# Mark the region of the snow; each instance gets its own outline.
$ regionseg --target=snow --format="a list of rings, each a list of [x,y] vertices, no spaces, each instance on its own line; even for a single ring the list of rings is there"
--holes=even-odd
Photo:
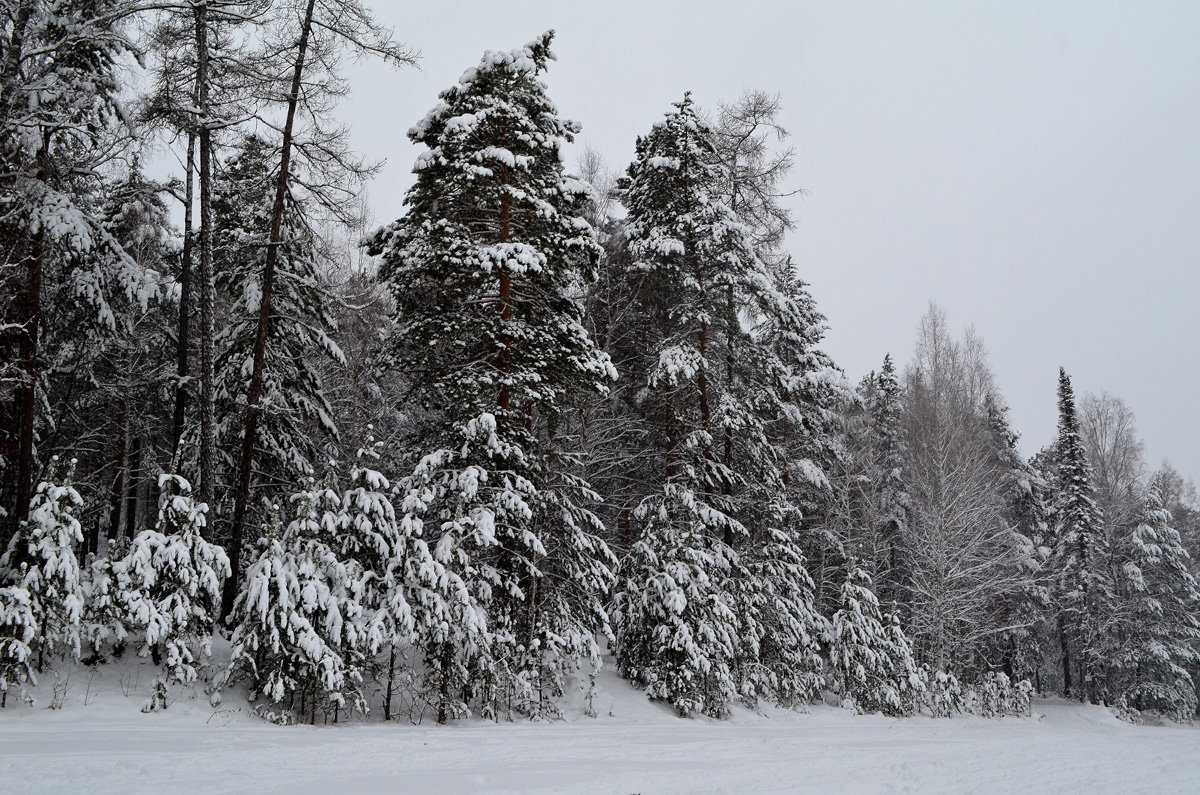
[[[99,669],[76,668],[63,709],[43,709],[51,697],[53,675],[44,673],[36,708],[10,702],[0,715],[0,790],[22,792],[286,791],[291,792],[807,792],[1193,792],[1200,755],[1200,730],[1184,726],[1137,726],[1120,722],[1104,709],[1055,699],[1035,699],[1032,718],[884,718],[817,704],[809,715],[776,709],[760,715],[736,707],[730,720],[679,719],[606,670],[600,674],[595,704],[600,717],[541,723],[465,721],[447,726],[362,721],[334,726],[274,726],[254,716],[235,692],[215,709],[197,687],[161,713],[139,713],[155,675],[152,666],[127,658]]]

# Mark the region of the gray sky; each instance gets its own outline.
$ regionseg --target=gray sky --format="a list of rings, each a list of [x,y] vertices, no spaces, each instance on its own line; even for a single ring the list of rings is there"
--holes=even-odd
[[[1165,457],[1186,473],[1200,477],[1200,424],[1197,419],[1200,270],[1200,3],[1037,3],[659,2],[373,2],[377,16],[423,53],[422,71],[395,72],[367,64],[353,67],[354,94],[342,108],[361,152],[390,161],[370,190],[378,222],[398,216],[417,150],[404,133],[486,49],[511,49],[554,27],[557,57],[546,80],[562,113],[584,125],[580,139],[621,168],[632,158],[635,139],[688,89],[708,108],[751,87],[780,92],[798,155],[792,185],[808,192],[793,203],[799,223],[789,245],[831,327],[826,347],[854,381],[890,352],[903,362],[910,358],[918,319],[933,299],[947,311],[952,327],[973,323],[986,343],[1025,452],[1033,452],[1054,437],[1056,368],[1066,365],[1078,392],[1106,390],[1126,400],[1136,413],[1152,467]]]

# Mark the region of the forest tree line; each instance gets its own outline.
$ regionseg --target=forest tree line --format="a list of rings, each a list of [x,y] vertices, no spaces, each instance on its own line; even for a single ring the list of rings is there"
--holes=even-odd
[[[556,716],[573,693],[589,694],[605,652],[623,676],[682,714],[728,715],[732,703],[801,706],[828,693],[854,709],[892,713],[1024,712],[1035,690],[1189,720],[1198,706],[1200,504],[1192,484],[1168,465],[1149,471],[1130,408],[1110,394],[1076,396],[1066,371],[1058,373],[1058,438],[1026,460],[978,336],[953,334],[936,306],[921,321],[913,360],[901,368],[891,357],[854,385],[821,348],[827,324],[785,248],[792,153],[776,96],[755,91],[705,112],[686,94],[637,140],[634,162],[616,172],[590,151],[572,168],[563,159],[580,126],[559,116],[541,78],[553,59],[549,32],[518,50],[486,53],[407,134],[422,149],[400,218],[368,230],[361,188],[376,168],[351,150],[336,112],[345,57],[374,56],[404,68],[418,58],[354,0],[191,0],[145,5],[129,0],[5,0],[0,45],[0,648],[3,698],[61,658],[98,662],[133,648],[162,668],[149,708],[165,708],[178,684],[244,684],[269,718],[313,720],[376,708],[386,716]],[[153,180],[143,164],[164,151],[178,158],[178,174]],[[232,644],[229,665],[207,665],[214,631]]]

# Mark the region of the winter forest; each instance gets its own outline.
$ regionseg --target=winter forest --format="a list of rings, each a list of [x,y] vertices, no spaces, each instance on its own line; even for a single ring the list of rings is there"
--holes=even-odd
[[[559,114],[544,78],[556,68],[554,32],[484,53],[406,132],[421,149],[403,205],[368,208],[364,190],[382,153],[354,151],[339,106],[350,61],[375,58],[396,68],[398,85],[421,57],[357,0],[3,0],[0,45],[0,716],[53,705],[64,674],[137,661],[153,673],[136,706],[153,714],[196,699],[213,707],[237,699],[258,720],[281,725],[553,721],[605,711],[596,682],[607,671],[681,718],[727,720],[734,712],[833,705],[850,715],[1024,717],[1046,696],[1103,706],[1128,724],[1193,721],[1200,691],[1200,502],[1188,474],[1148,462],[1131,408],[1116,395],[1075,392],[1068,361],[1057,374],[1057,438],[1031,457],[1022,452],[983,338],[953,329],[938,305],[864,378],[849,377],[822,347],[828,323],[787,247],[795,147],[779,116],[787,97],[755,89],[703,108],[688,92],[645,121],[630,164],[593,150],[566,156],[581,126]]]

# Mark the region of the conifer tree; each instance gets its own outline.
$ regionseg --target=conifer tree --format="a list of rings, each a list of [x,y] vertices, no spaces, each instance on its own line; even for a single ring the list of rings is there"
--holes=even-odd
[[[1070,380],[1064,369],[1060,369],[1058,390],[1059,430],[1055,451],[1057,500],[1054,531],[1054,546],[1050,567],[1056,582],[1064,694],[1076,693],[1094,703],[1100,700],[1101,661],[1099,647],[1104,637],[1104,622],[1112,613],[1112,582],[1107,570],[1108,552],[1099,511],[1093,496],[1090,465],[1080,436],[1074,394]],[[1072,678],[1075,670],[1081,674],[1082,681]]]
[[[280,704],[315,723],[318,708],[327,714],[347,707],[366,709],[362,692],[364,647],[361,568],[353,561],[342,560],[336,548],[336,536],[343,527],[341,496],[329,487],[319,487],[310,480],[308,488],[292,496],[293,517],[284,531],[272,515],[263,535],[258,558],[251,564],[229,620],[233,630],[231,658],[227,678],[248,681],[253,697],[265,696],[271,703]]]
[[[255,493],[298,482],[311,474],[323,440],[336,436],[336,427],[320,376],[319,359],[344,362],[343,353],[329,335],[335,329],[330,307],[332,299],[318,274],[315,258],[319,246],[299,206],[289,201],[283,223],[288,235],[277,256],[272,312],[263,371],[262,404],[256,436]],[[227,319],[216,340],[216,401],[219,418],[218,437],[220,482],[233,483],[242,439],[242,415],[256,334],[261,287],[260,261],[266,248],[276,167],[273,149],[259,136],[247,135],[226,162],[213,199],[215,226],[213,250],[217,292],[227,301]]]
[[[167,708],[166,693],[170,684],[189,684],[197,679],[196,664],[211,655],[211,637],[215,612],[219,602],[221,582],[230,574],[229,561],[223,549],[206,541],[203,536],[208,507],[193,500],[189,482],[178,475],[164,474],[159,477],[161,505],[156,529],[143,531],[134,538],[129,553],[113,566],[118,594],[126,615],[125,626],[143,631],[142,656],[150,655],[156,664],[164,668],[147,709]]]
[[[894,615],[885,618],[881,613],[869,576],[857,561],[851,560],[846,581],[842,589],[840,607],[833,619],[829,650],[834,690],[843,698],[843,704],[864,712],[881,711],[891,715],[904,715],[913,713],[922,686],[912,654],[911,646]]]
[[[583,329],[578,289],[594,277],[598,250],[592,229],[581,216],[588,188],[564,173],[559,151],[580,128],[557,117],[540,76],[552,58],[549,32],[522,49],[487,53],[408,135],[429,149],[416,162],[417,182],[407,195],[407,214],[375,236],[370,250],[383,256],[382,272],[396,300],[395,361],[401,370],[414,375],[412,398],[431,415],[420,444],[427,453],[403,485],[405,520],[428,535],[438,561],[471,585],[474,601],[488,622],[484,644],[456,633],[423,639],[424,652],[440,682],[440,718],[446,719],[463,684],[488,715],[503,701],[540,710],[543,690],[557,691],[580,656],[596,658],[595,635],[609,631],[602,603],[611,579],[611,556],[598,534],[601,526],[589,507],[595,498],[556,436],[569,396],[602,392],[615,373]]]
[[[1195,687],[1188,669],[1199,661],[1200,621],[1196,612],[1200,604],[1200,588],[1189,570],[1191,561],[1177,531],[1171,526],[1171,514],[1164,509],[1158,488],[1151,487],[1146,498],[1143,520],[1128,540],[1121,574],[1124,608],[1127,614],[1121,634],[1123,641],[1119,663],[1127,682],[1123,695],[1127,704],[1138,709],[1154,710],[1178,720],[1190,720],[1196,709]]]
[[[480,638],[484,627],[473,609],[469,590],[458,576],[437,560],[420,534],[421,524],[398,518],[389,495],[392,487],[386,477],[370,466],[379,456],[379,443],[368,437],[367,446],[358,452],[349,487],[342,499],[342,526],[338,534],[340,553],[345,560],[357,562],[363,572],[364,642],[368,657],[375,657],[386,649],[388,658],[385,683],[385,719],[392,719],[393,680],[398,662],[402,667],[410,661],[398,659],[412,644],[457,632],[468,638]],[[437,701],[441,672],[439,659],[427,670],[426,683]]]
[[[6,705],[10,687],[25,682],[36,682],[33,670],[33,648],[37,630],[37,623],[29,593],[26,589],[15,587],[0,587],[0,709]]]
[[[776,273],[758,256],[756,236],[720,198],[729,176],[689,95],[637,145],[637,155],[621,185],[629,213],[627,227],[631,258],[626,276],[649,328],[642,339],[644,371],[629,374],[646,386],[637,397],[652,454],[660,463],[648,494],[634,514],[642,538],[622,567],[616,623],[619,661],[625,674],[648,687],[650,695],[711,714],[724,714],[727,702],[738,694],[752,701],[760,695],[791,702],[815,690],[815,635],[821,623],[812,607],[811,586],[800,549],[800,512],[793,495],[803,487],[826,487],[821,450],[829,400],[822,392],[831,366],[816,347],[824,322],[790,267]],[[673,670],[655,671],[662,638],[686,636],[712,640],[693,645],[672,663]],[[688,586],[702,605],[676,611],[671,568],[685,561]],[[684,626],[669,632],[660,622]]]
[[[998,595],[1006,629],[995,638],[996,653],[1006,675],[1015,678],[1033,674],[1039,664],[1039,646],[1046,629],[1046,622],[1050,615],[1051,596],[1046,579],[1050,512],[1050,488],[1043,475],[1017,452],[1018,435],[1009,424],[1007,410],[996,396],[989,393],[985,399],[984,409],[989,431],[989,441],[1006,504],[1005,519],[1012,537],[1014,555],[1009,564],[1023,574],[1021,587],[1013,592]]]
[[[733,521],[703,504],[691,490],[668,481],[660,500],[648,499],[640,505],[633,516],[644,530],[622,562],[613,607],[613,621],[617,642],[615,654],[620,674],[644,688],[649,698],[668,702],[683,717],[699,713],[724,718],[736,693],[736,656],[742,643],[758,643],[757,634],[743,641],[739,635],[742,625],[736,593],[730,587],[731,580],[749,578],[737,555],[723,542],[720,523]]]
[[[0,31],[0,97],[0,241],[2,326],[0,376],[0,501],[0,543],[7,543],[29,515],[38,463],[35,456],[36,438],[46,429],[43,415],[48,365],[62,352],[61,345],[45,339],[55,311],[83,316],[96,332],[111,328],[110,302],[119,299],[130,282],[124,278],[132,264],[99,223],[92,195],[99,167],[109,155],[105,135],[119,119],[118,61],[134,47],[123,29],[123,19],[132,10],[126,0],[54,2],[29,0],[8,7],[7,22]],[[137,280],[133,298],[144,297],[142,281]]]
[[[24,599],[13,593],[14,602],[24,602],[26,597],[36,630],[34,641],[40,670],[46,653],[62,652],[77,657],[80,650],[80,628],[84,607],[80,568],[75,549],[83,540],[81,526],[75,515],[84,502],[72,484],[74,461],[73,459],[61,483],[56,482],[58,458],[53,458],[46,480],[39,483],[30,506],[28,519],[24,520],[0,560],[0,582],[27,594]]]
[[[883,481],[879,484],[880,533],[887,550],[887,580],[889,587],[885,589],[894,599],[903,586],[903,563],[900,557],[901,539],[907,527],[909,498],[903,475],[903,435],[901,389],[890,354],[886,354],[876,381],[878,389],[870,406],[871,422],[877,441],[876,453]]]

